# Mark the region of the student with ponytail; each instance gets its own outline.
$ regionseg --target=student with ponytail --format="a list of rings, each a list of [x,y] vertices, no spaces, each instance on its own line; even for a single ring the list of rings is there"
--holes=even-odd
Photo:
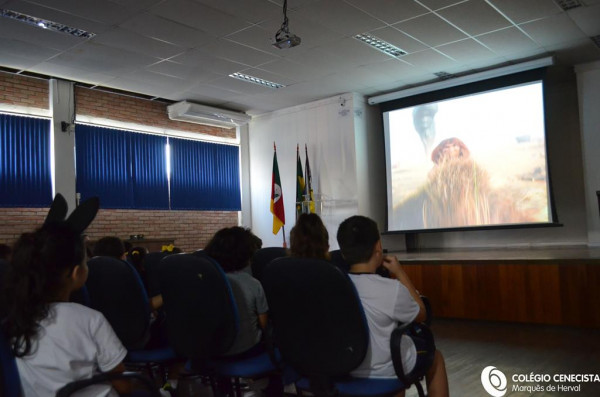
[[[100,372],[124,372],[122,361],[127,352],[102,314],[79,304],[69,302],[70,293],[84,286],[88,274],[85,245],[81,233],[95,217],[99,204],[97,199],[88,200],[77,208],[66,221],[67,205],[62,195],[57,195],[43,226],[33,232],[23,234],[16,243],[0,297],[0,324],[5,335],[9,339],[17,364],[25,397],[39,397],[54,396],[61,387],[75,380],[87,379]],[[129,385],[115,380],[112,385],[98,385],[86,389],[79,395],[99,397],[116,396],[116,392],[129,392]]]

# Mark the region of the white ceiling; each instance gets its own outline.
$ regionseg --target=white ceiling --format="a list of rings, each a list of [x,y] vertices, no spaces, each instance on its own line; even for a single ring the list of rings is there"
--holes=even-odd
[[[554,0],[288,0],[289,30],[302,38],[302,45],[282,51],[271,46],[271,41],[283,21],[281,0],[0,0],[0,7],[93,32],[97,36],[88,40],[39,28],[5,18],[0,18],[0,66],[17,71],[35,73],[177,101],[185,100],[257,114],[352,91],[369,96],[437,80],[435,72],[462,74],[554,54],[558,64],[569,65],[600,60],[600,50],[589,37],[600,35],[600,0],[579,0],[582,6],[564,12]],[[358,33],[367,33],[385,40],[409,53],[398,60],[369,47],[353,38]],[[227,77],[235,71],[287,85],[283,88],[271,89]]]

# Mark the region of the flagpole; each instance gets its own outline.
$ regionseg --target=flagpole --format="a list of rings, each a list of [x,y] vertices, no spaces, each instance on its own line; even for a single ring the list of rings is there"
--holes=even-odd
[[[283,248],[287,248],[287,244],[285,234],[285,225],[282,225],[283,239]]]

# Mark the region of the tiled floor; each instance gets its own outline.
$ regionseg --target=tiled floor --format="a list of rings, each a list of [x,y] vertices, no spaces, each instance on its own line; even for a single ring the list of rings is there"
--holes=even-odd
[[[600,330],[566,327],[456,320],[448,320],[436,319],[432,327],[436,338],[437,347],[445,356],[451,396],[491,396],[483,388],[481,380],[482,370],[488,366],[493,366],[504,373],[507,379],[507,391],[505,396],[517,397],[524,396],[553,396],[596,397],[600,396],[600,382],[577,382],[573,383],[557,382],[513,382],[512,377],[527,374],[550,375],[552,379],[556,374],[596,374],[600,377]],[[580,386],[580,391],[547,391],[548,386]],[[520,387],[525,386],[544,388],[544,392],[517,391],[514,386]],[[417,396],[414,386],[406,393],[407,397]]]

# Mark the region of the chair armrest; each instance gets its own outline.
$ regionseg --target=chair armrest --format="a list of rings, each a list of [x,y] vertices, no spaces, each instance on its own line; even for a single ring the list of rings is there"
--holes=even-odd
[[[428,297],[423,295],[420,296],[420,297],[424,304],[426,311],[426,317],[424,321],[423,322],[429,327],[431,327],[431,324],[433,315],[431,303]]]
[[[407,387],[412,384],[418,382],[426,373],[432,364],[436,349],[432,332],[425,324],[411,323],[404,323],[395,328],[391,335],[390,344],[391,354],[395,372],[397,376]],[[402,364],[402,359],[400,346],[401,344],[401,339],[403,335],[410,337],[415,344],[417,355],[415,366],[410,372],[406,371]]]
[[[161,397],[157,387],[148,377],[136,372],[124,372],[120,373],[114,372],[104,373],[96,375],[91,378],[72,382],[64,386],[57,392],[56,397],[68,397],[77,391],[89,386],[96,384],[108,382],[115,380],[125,379],[138,380],[149,393],[150,397]]]

